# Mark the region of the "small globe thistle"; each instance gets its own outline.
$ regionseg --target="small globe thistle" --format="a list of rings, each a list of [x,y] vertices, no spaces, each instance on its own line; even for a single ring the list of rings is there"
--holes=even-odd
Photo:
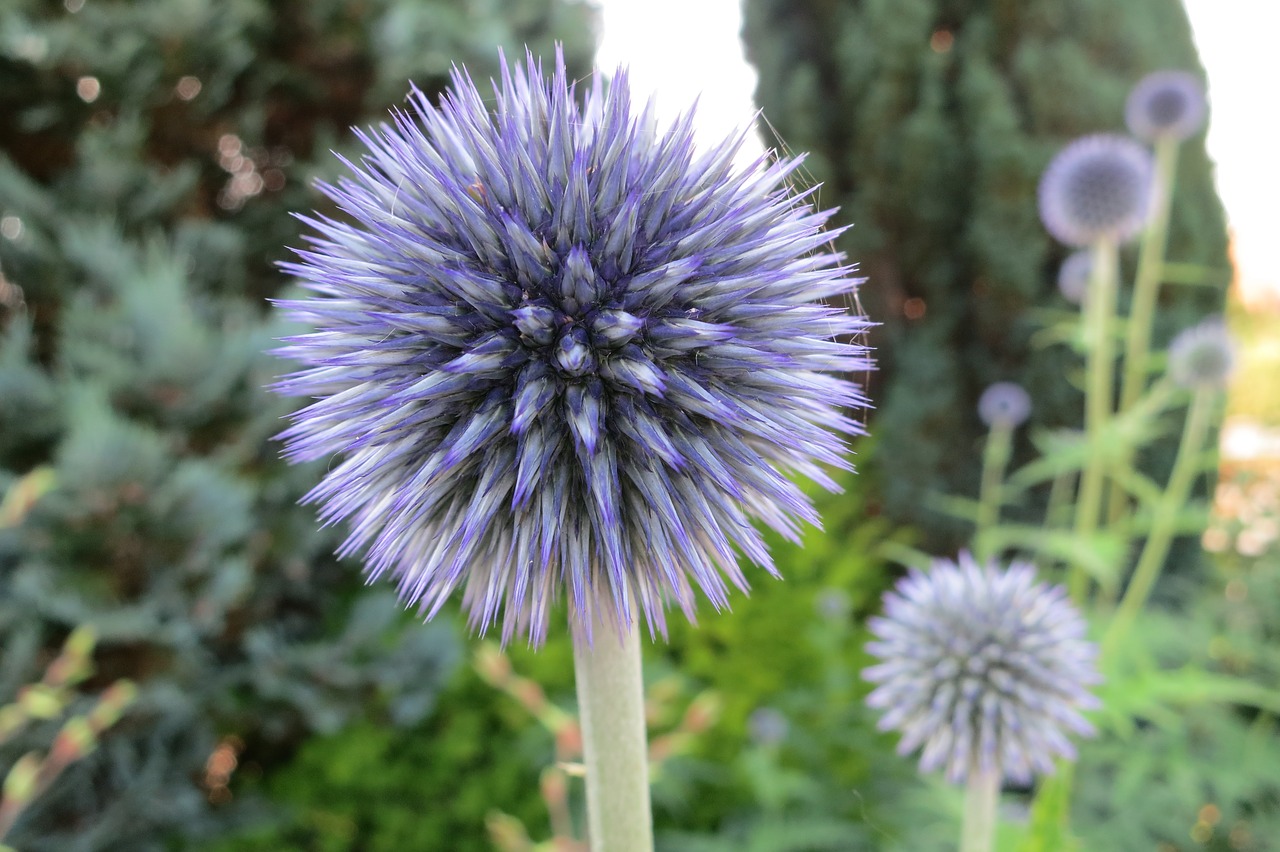
[[[277,352],[306,366],[278,382],[281,393],[311,398],[282,436],[292,461],[342,456],[307,499],[321,503],[323,520],[351,523],[343,554],[365,550],[369,577],[391,574],[404,599],[430,618],[459,587],[473,628],[482,632],[501,620],[504,640],[519,631],[540,645],[554,601],[567,596],[570,619],[588,634],[598,621],[622,631],[642,614],[651,629],[665,630],[664,608],[674,601],[692,618],[695,587],[722,608],[730,585],[745,589],[738,553],[775,573],[755,518],[794,540],[800,521],[819,522],[811,502],[786,474],[798,472],[834,490],[824,465],[848,469],[846,436],[862,430],[842,409],[866,405],[859,386],[842,376],[871,367],[864,347],[850,343],[869,323],[839,306],[859,283],[831,247],[826,221],[787,180],[799,161],[764,157],[748,168],[733,165],[743,136],[702,152],[694,150],[692,113],[660,129],[650,107],[633,112],[625,73],[591,87],[580,107],[559,56],[549,78],[534,59],[503,74],[488,98],[459,70],[439,108],[417,90],[392,124],[357,134],[367,152],[337,184],[319,188],[344,211],[343,218],[301,217],[314,231],[298,262],[283,264],[315,297],[281,303],[292,317],[317,326]]]
[[[747,722],[747,730],[752,741],[757,745],[767,747],[777,746],[787,738],[790,728],[790,724],[786,716],[780,711],[774,708],[765,706],[755,709],[749,716]]]
[[[1207,106],[1204,86],[1196,76],[1187,72],[1174,70],[1152,72],[1137,83],[1127,99],[1125,113],[1127,126],[1136,137],[1151,143],[1164,139],[1185,140],[1201,129],[1205,121]]]
[[[1070,253],[1060,266],[1057,281],[1059,292],[1067,301],[1077,305],[1082,304],[1087,294],[1092,271],[1092,255],[1089,250],[1083,249]]]
[[[1029,417],[1031,410],[1031,399],[1026,390],[1016,383],[1008,382],[998,382],[987,387],[979,398],[978,411],[980,419],[990,428],[999,427],[1013,429],[1025,422]]]
[[[866,649],[882,662],[865,670],[864,677],[879,685],[867,699],[869,706],[886,711],[878,724],[881,730],[897,729],[904,735],[897,750],[904,755],[922,746],[921,771],[944,769],[949,780],[959,782],[975,771],[996,771],[1017,782],[1029,782],[1034,773],[1051,773],[1055,756],[1075,757],[1068,733],[1090,735],[1094,730],[1079,712],[1099,705],[1086,687],[1101,681],[1095,666],[1096,646],[1085,639],[1085,623],[1061,587],[1037,583],[1032,565],[1015,562],[1006,570],[978,565],[968,553],[961,553],[958,562],[937,559],[928,573],[914,570],[884,597],[884,616],[871,619],[868,626],[876,638]]]
[[[1105,239],[1122,242],[1138,234],[1145,225],[1150,209],[1154,183],[1154,169],[1150,152],[1134,140],[1111,134],[1098,134],[1080,138],[1063,148],[1052,160],[1041,177],[1038,190],[1040,217],[1049,233],[1064,244],[1083,247]]]
[[[1225,388],[1228,384],[1235,360],[1233,342],[1224,321],[1219,317],[1213,317],[1179,333],[1170,344],[1168,358],[1170,377],[1178,384],[1188,389],[1211,388]]]

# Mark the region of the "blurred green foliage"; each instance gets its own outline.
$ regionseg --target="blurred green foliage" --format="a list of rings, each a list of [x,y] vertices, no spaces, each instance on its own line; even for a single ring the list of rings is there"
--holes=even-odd
[[[1018,381],[1032,394],[1034,426],[1078,426],[1081,398],[1059,350],[1032,347],[1033,307],[1062,303],[1055,286],[1058,266],[1068,251],[1048,238],[1038,219],[1035,199],[1039,174],[1057,149],[1077,135],[1123,128],[1123,104],[1129,89],[1145,72],[1165,66],[1200,71],[1185,13],[1179,0],[1025,0],[746,0],[744,33],[749,58],[761,73],[756,98],[780,145],[810,154],[806,163],[824,206],[840,206],[839,220],[855,225],[839,242],[870,280],[859,295],[870,317],[882,325],[872,336],[880,369],[872,378],[880,447],[870,467],[888,517],[919,526],[929,550],[948,552],[963,544],[966,526],[932,512],[924,498],[931,493],[976,495],[982,433],[975,406],[982,389],[998,380]],[[1201,136],[1182,148],[1168,259],[1227,268],[1224,219]],[[1222,294],[1212,289],[1166,288],[1157,324],[1156,347],[1206,313],[1222,310]],[[1156,481],[1165,481],[1173,443],[1167,442],[1152,459]],[[1014,465],[1032,455],[1022,443]],[[1121,280],[1131,278],[1132,257]]]
[[[361,593],[358,567],[332,558],[339,532],[318,529],[313,510],[297,502],[319,478],[318,466],[286,467],[270,440],[289,406],[264,388],[283,367],[264,354],[287,329],[268,314],[266,301],[287,283],[274,266],[298,240],[299,225],[288,213],[325,205],[311,183],[338,166],[329,149],[350,149],[349,126],[381,120],[414,81],[428,93],[439,93],[454,62],[481,76],[497,72],[497,48],[548,54],[562,40],[572,75],[586,72],[594,47],[594,9],[572,0],[319,0],[65,0],[10,0],[0,5],[0,430],[0,488],[7,489],[33,470],[48,471],[52,487],[20,502],[23,520],[0,531],[0,696],[33,679],[73,627],[89,623],[97,632],[94,690],[125,676],[139,684],[138,699],[92,754],[71,766],[22,815],[9,839],[19,850],[153,850],[188,846],[271,810],[268,801],[239,795],[241,777],[269,776],[310,734],[331,734],[355,720],[386,735],[425,719],[460,657],[453,625],[412,626],[388,591]],[[0,747],[0,768],[53,738],[47,724],[33,724]]]
[[[719,721],[663,766],[653,779],[655,817],[661,848],[694,850],[732,848],[771,850],[845,849],[870,833],[863,819],[894,825],[896,803],[916,784],[912,765],[893,757],[891,740],[877,734],[862,699],[868,689],[857,673],[864,663],[862,617],[877,608],[880,594],[892,579],[875,553],[889,528],[866,516],[865,499],[858,491],[840,496],[815,494],[827,531],[810,530],[802,547],[769,537],[783,581],[757,573],[750,597],[735,597],[732,612],[701,614],[696,627],[673,615],[668,640],[645,645],[646,679],[651,685],[677,678],[686,697],[710,688],[720,699]],[[399,731],[373,725],[353,725],[334,735],[309,741],[291,763],[262,783],[273,800],[289,808],[289,817],[211,846],[212,851],[353,849],[335,838],[359,837],[360,848],[490,850],[484,819],[494,809],[517,817],[535,838],[549,835],[546,809],[538,794],[538,770],[554,760],[553,736],[513,700],[481,682],[470,669],[458,672],[431,719]],[[521,645],[507,649],[515,671],[541,685],[553,700],[573,711],[572,647],[565,632],[554,633],[537,653]],[[788,720],[782,741],[767,744],[752,736],[752,713],[767,706]],[[856,489],[857,477],[845,476],[842,484]],[[672,705],[682,714],[690,699]],[[582,814],[580,784],[575,813]]]

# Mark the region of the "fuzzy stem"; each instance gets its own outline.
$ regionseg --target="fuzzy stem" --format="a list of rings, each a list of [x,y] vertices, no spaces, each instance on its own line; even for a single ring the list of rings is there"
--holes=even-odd
[[[1009,424],[997,422],[992,424],[984,447],[982,475],[974,538],[981,559],[989,558],[992,554],[982,552],[983,548],[979,545],[985,532],[997,524],[1003,499],[1003,480],[1012,449],[1013,428]]]
[[[1087,539],[1096,531],[1102,505],[1106,463],[1100,448],[1102,433],[1111,414],[1113,403],[1114,353],[1113,328],[1116,301],[1118,261],[1116,244],[1102,239],[1092,247],[1091,277],[1085,303],[1085,319],[1086,359],[1085,424],[1089,458],[1082,473],[1077,501],[1074,529],[1078,538]],[[1068,585],[1072,600],[1081,604],[1089,592],[1089,576],[1076,564],[1069,574]]]
[[[1156,507],[1154,520],[1136,567],[1102,643],[1103,656],[1114,652],[1114,648],[1124,636],[1146,602],[1163,566],[1175,533],[1179,509],[1185,504],[1199,468],[1198,460],[1208,432],[1216,394],[1214,388],[1198,388],[1194,394],[1168,484],[1161,500]]]
[[[994,847],[995,830],[1000,789],[1001,773],[993,768],[976,770],[970,773],[967,781],[961,839],[960,852],[990,852]]]
[[[1119,410],[1122,414],[1132,408],[1144,390],[1156,304],[1162,278],[1172,199],[1175,184],[1179,142],[1174,139],[1167,138],[1157,141],[1155,151],[1156,185],[1153,212],[1142,238],[1128,324]],[[1118,485],[1113,486],[1110,502],[1110,519],[1116,522],[1126,512],[1128,502]]]
[[[639,631],[634,623],[623,637],[597,634],[592,642],[581,630],[574,632],[575,673],[581,722],[586,782],[590,852],[651,852],[653,844]]]

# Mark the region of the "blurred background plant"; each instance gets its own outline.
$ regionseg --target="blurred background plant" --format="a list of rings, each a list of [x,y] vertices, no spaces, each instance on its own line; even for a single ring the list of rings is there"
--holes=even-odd
[[[116,681],[88,703],[86,712],[64,717],[73,704],[85,705],[76,688],[93,673],[92,655],[95,642],[93,630],[82,626],[69,633],[60,654],[52,660],[39,682],[22,687],[12,702],[0,707],[0,749],[4,747],[29,725],[61,722],[46,752],[30,751],[18,758],[9,769],[0,796],[0,841],[4,839],[22,813],[49,788],[67,767],[91,753],[106,730],[117,723],[136,696],[136,687],[128,680]],[[11,846],[0,843],[0,850],[13,850]],[[0,523],[9,523],[11,516]]]
[[[263,354],[285,330],[268,319],[265,301],[287,283],[273,266],[297,240],[298,225],[285,211],[319,205],[310,180],[337,163],[328,151],[349,145],[349,126],[378,119],[404,95],[409,77],[427,92],[439,91],[453,62],[465,62],[484,77],[497,71],[497,46],[546,54],[562,40],[574,75],[590,68],[595,11],[583,4],[556,0],[309,2],[166,0],[148,2],[14,0],[0,6],[0,385],[0,489],[39,469],[51,472],[51,484],[0,537],[0,695],[36,677],[73,627],[92,623],[96,632],[94,689],[128,677],[139,691],[127,717],[22,812],[7,841],[21,850],[183,849],[274,809],[238,791],[293,756],[306,737],[336,732],[357,720],[381,730],[417,725],[427,717],[462,656],[457,630],[445,624],[424,628],[402,615],[391,594],[363,594],[358,570],[331,557],[338,539],[296,502],[317,478],[316,468],[287,469],[271,441],[286,406],[263,390],[278,367]],[[38,726],[4,745],[2,765],[50,737]]]
[[[90,696],[127,677],[139,690],[125,717],[22,814],[6,842],[25,850],[493,850],[489,814],[537,839],[555,836],[540,777],[557,759],[555,735],[517,700],[479,677],[457,627],[422,628],[329,555],[340,539],[294,503],[320,471],[284,467],[271,441],[286,405],[261,389],[276,368],[259,354],[286,330],[268,325],[264,301],[288,284],[273,267],[299,230],[284,211],[319,206],[309,181],[336,168],[328,149],[351,151],[348,126],[380,120],[412,80],[434,93],[455,61],[480,78],[495,71],[495,46],[546,54],[563,40],[572,74],[586,75],[594,52],[596,9],[573,0],[150,0],[12,0],[0,5],[0,429],[0,516],[23,518],[0,531],[0,696],[38,680],[77,624],[96,628]],[[653,794],[662,850],[939,850],[952,848],[962,797],[944,783],[921,782],[864,708],[865,620],[895,577],[884,547],[954,550],[971,530],[923,500],[931,492],[978,496],[985,434],[976,400],[996,380],[1016,380],[1032,393],[1034,429],[1077,426],[1080,396],[1058,346],[1039,346],[1046,311],[1067,316],[1056,278],[1066,250],[1051,244],[1037,223],[1033,192],[1042,167],[1066,139],[1117,126],[1129,86],[1154,67],[1200,68],[1178,0],[1030,0],[1024,3],[746,0],[745,37],[775,141],[802,152],[824,202],[856,225],[840,244],[871,278],[862,299],[881,329],[876,417],[845,496],[814,495],[827,527],[799,548],[771,539],[784,583],[764,579],[726,615],[704,612],[697,627],[674,623],[669,643],[646,647],[647,669],[678,684],[666,726],[707,690],[719,697],[719,718],[665,761]],[[1262,852],[1280,831],[1273,710],[1190,700],[1221,685],[1189,675],[1176,685],[1135,679],[1113,705],[1138,720],[1127,734],[1082,744],[1072,824],[1087,848]],[[1280,427],[1280,390],[1273,378],[1280,318],[1230,311],[1241,345],[1207,564],[1191,536],[1132,637],[1136,656],[1154,666],[1277,683],[1280,654],[1273,614],[1280,609],[1280,451],[1267,427]],[[1226,272],[1226,241],[1201,136],[1183,145],[1169,259]],[[537,654],[508,647],[512,670],[542,689],[546,709],[571,703],[571,649],[562,635]],[[1154,343],[1223,305],[1220,289],[1178,286],[1161,292]],[[0,748],[0,771],[54,741],[53,723],[34,724]],[[1178,436],[1167,435],[1145,460],[1148,475],[1165,482]],[[1036,456],[1025,425],[1010,440],[1011,470]],[[1006,521],[1039,521],[1047,494],[1006,510]],[[570,780],[567,810],[580,816],[579,788]],[[1006,825],[1026,817],[1014,796]]]

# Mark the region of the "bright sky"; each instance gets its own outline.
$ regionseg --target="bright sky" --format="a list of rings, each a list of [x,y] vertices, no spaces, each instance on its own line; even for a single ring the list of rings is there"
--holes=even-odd
[[[1207,146],[1217,165],[1217,181],[1235,236],[1235,250],[1245,298],[1258,298],[1266,290],[1280,303],[1280,152],[1280,110],[1274,105],[1280,81],[1280,0],[1185,0],[1203,62],[1208,70],[1212,116]],[[596,0],[603,9],[604,31],[597,64],[609,73],[621,62],[630,66],[634,91],[657,93],[660,112],[671,117],[699,97],[700,128],[708,141],[720,139],[752,118],[755,72],[744,60],[738,34],[741,27],[739,0]]]

